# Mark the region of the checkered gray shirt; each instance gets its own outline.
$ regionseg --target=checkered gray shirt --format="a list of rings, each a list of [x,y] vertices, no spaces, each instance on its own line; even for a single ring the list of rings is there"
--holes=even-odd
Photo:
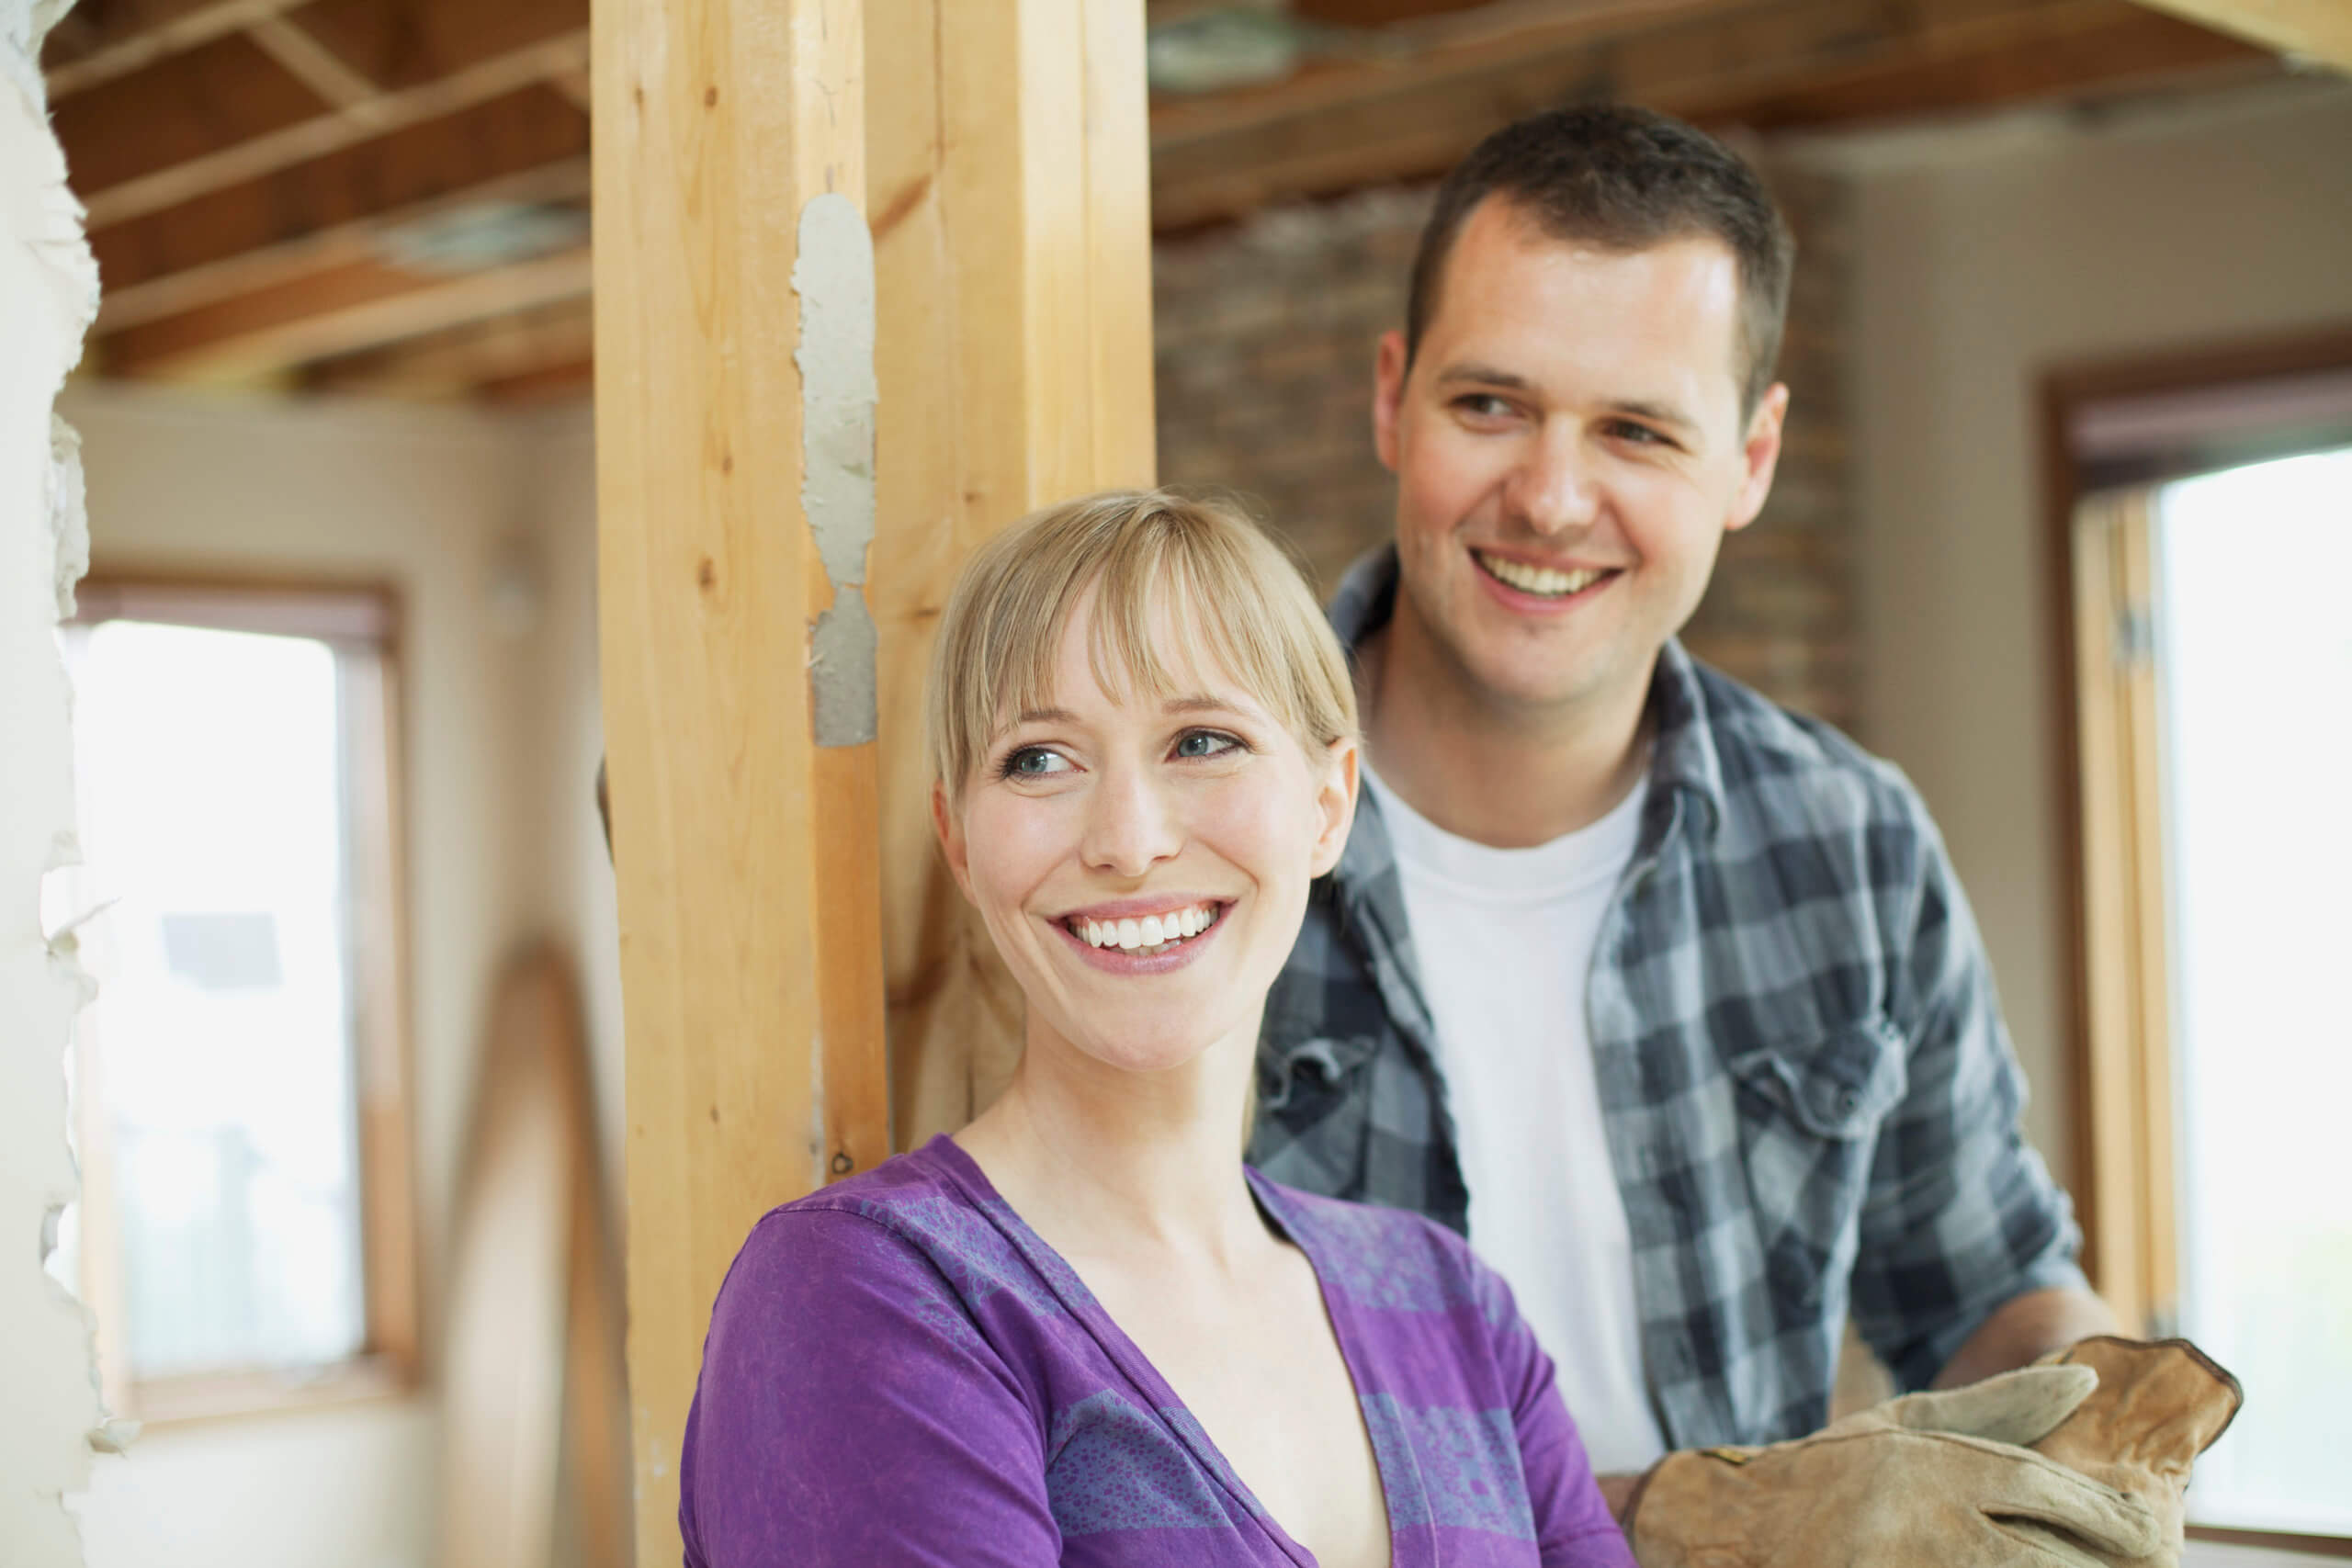
[[[2024,1090],[1972,916],[1926,808],[1899,773],[1826,727],[1781,709],[1668,644],[1651,687],[1652,781],[1635,853],[1602,921],[1586,988],[1589,1034],[1612,1163],[1630,1226],[1645,1378],[1665,1433],[1676,1448],[1779,1441],[1824,1423],[1848,1315],[1906,1388],[1925,1384],[1995,1308],[2021,1292],[2056,1285],[2084,1289],[2071,1206],[2018,1133]],[[1253,1162],[1276,1180],[1329,1194],[1416,1210],[1462,1231],[1468,1204],[1392,846],[1374,805],[1364,799],[1340,865],[1315,886],[1299,942],[1270,998],[1261,1053]],[[1387,620],[1396,587],[1394,552],[1385,550],[1350,571],[1330,613],[1350,648]]]

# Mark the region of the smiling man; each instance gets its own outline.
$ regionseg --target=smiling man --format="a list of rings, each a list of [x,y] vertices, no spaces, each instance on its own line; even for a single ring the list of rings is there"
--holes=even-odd
[[[1970,911],[1923,805],[1895,769],[1694,660],[1675,639],[1702,597],[1724,535],[1754,522],[1771,485],[1790,391],[1773,379],[1793,253],[1787,231],[1751,170],[1710,137],[1662,116],[1609,106],[1547,113],[1492,136],[1443,183],[1415,263],[1407,326],[1380,344],[1374,416],[1380,457],[1398,478],[1396,542],[1350,572],[1331,613],[1355,660],[1368,748],[1367,795],[1341,863],[1322,883],[1265,1021],[1253,1157],[1278,1180],[1421,1211],[1463,1230],[1506,1278],[1550,1352],[1598,1468],[1618,1472],[1614,1497],[1669,1450],[1790,1440],[1822,1425],[1849,1315],[1906,1387],[1970,1382],[2111,1326],[2077,1269],[2071,1210],[2018,1131],[2024,1091]],[[1817,1547],[1757,1515],[1763,1561],[1802,1561]]]

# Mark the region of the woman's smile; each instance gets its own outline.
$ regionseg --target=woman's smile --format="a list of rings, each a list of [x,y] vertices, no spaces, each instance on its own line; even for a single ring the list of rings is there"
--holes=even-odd
[[[1220,930],[1234,901],[1215,898],[1150,897],[1125,899],[1084,908],[1048,921],[1090,968],[1127,977],[1164,975],[1194,962]]]

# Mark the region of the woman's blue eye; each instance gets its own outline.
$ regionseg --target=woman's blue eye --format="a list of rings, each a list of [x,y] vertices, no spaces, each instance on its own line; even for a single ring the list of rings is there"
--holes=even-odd
[[[1016,776],[1032,777],[1045,776],[1065,770],[1069,764],[1058,753],[1043,747],[1018,748],[1007,756],[1001,769],[1001,776],[1011,777]]]
[[[1176,743],[1175,751],[1178,756],[1195,759],[1216,756],[1239,748],[1241,743],[1237,738],[1213,731],[1197,730],[1182,735]]]

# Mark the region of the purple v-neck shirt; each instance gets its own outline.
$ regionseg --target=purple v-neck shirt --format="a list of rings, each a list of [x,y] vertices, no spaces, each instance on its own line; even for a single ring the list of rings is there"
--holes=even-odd
[[[960,1146],[946,1137],[769,1213],[754,1227],[718,1294],[682,1450],[680,1516],[688,1568],[1252,1568],[1314,1563],[1250,1494],[1171,1389],[1058,1256],[1013,1213]],[[1250,1172],[1259,1204],[1310,1259],[1361,1402],[1388,1505],[1395,1568],[1501,1568],[1501,1564],[1634,1568],[1634,1558],[1607,1511],[1544,1354],[1513,1307],[1507,1287],[1451,1233],[1416,1215],[1311,1196]]]

